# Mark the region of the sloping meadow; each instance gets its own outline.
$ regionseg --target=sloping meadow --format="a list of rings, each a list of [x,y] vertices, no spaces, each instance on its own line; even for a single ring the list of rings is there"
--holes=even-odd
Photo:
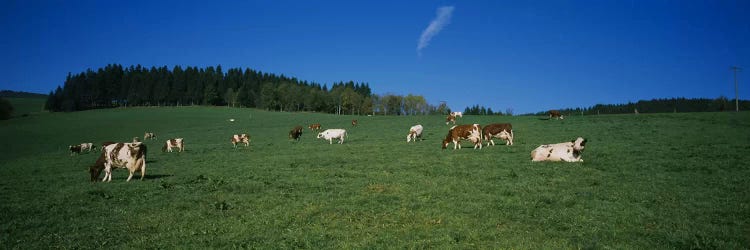
[[[313,113],[283,113],[244,109],[202,107],[158,108],[126,108],[68,113],[38,114],[0,122],[3,144],[0,156],[0,248],[30,248],[354,248],[659,248],[747,248],[750,243],[750,164],[750,113],[710,113],[570,116],[563,120],[546,120],[535,117],[463,116],[457,124],[509,122],[514,126],[515,146],[502,145],[475,150],[466,142],[461,150],[441,149],[440,144],[449,129],[442,116],[341,116]],[[155,132],[157,139],[143,141],[148,147],[146,179],[126,182],[127,170],[116,169],[111,183],[90,183],[87,168],[96,161],[99,151],[72,156],[67,150],[69,144],[111,141],[128,142],[146,132]],[[530,152],[539,145],[573,140],[579,136],[589,139],[581,163],[530,162]],[[344,128],[349,132],[343,144],[329,144],[307,128],[310,123],[321,123],[324,128]],[[165,140],[177,137],[185,138],[185,152],[162,153],[161,148]],[[424,126],[423,142],[406,143],[408,128],[418,123]],[[250,147],[230,145],[230,136],[244,132],[251,135]],[[300,141],[288,140],[288,131],[298,124],[306,128]],[[352,118],[359,121],[357,128],[351,125]]]

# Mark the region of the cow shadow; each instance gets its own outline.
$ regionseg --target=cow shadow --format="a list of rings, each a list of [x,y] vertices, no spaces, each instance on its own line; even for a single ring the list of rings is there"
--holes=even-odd
[[[174,175],[162,174],[158,174],[154,175],[146,175],[144,178],[144,179],[149,180],[158,180],[164,178],[172,177]]]

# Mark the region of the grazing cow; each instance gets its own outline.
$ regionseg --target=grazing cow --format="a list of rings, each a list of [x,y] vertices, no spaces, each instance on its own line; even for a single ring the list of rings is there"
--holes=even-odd
[[[162,152],[173,152],[172,148],[176,148],[180,150],[178,151],[181,152],[184,150],[184,142],[183,138],[175,138],[166,141],[162,149]]]
[[[415,125],[411,127],[407,136],[407,143],[413,140],[414,141],[416,142],[416,139],[419,138],[422,140],[421,138],[423,130],[423,126],[421,125]]]
[[[551,110],[547,113],[549,114],[549,119],[555,118],[559,120],[560,119],[564,119],[563,115],[557,110]]]
[[[289,139],[293,139],[297,141],[299,141],[301,136],[302,136],[303,131],[303,127],[301,126],[295,126],[289,133]]]
[[[144,135],[144,140],[149,139],[156,139],[156,135],[154,133],[150,132],[145,132]]]
[[[95,149],[95,145],[92,143],[81,143],[80,145],[81,151],[87,150],[85,151],[91,152],[92,149]]]
[[[317,123],[315,123],[308,126],[308,128],[312,130],[310,131],[320,130],[321,128],[321,124]]]
[[[355,119],[351,121],[352,126],[355,127],[358,125],[358,120]]]
[[[461,117],[463,116],[462,112],[451,112],[451,115],[455,117]]]
[[[236,144],[239,143],[244,143],[246,147],[249,146],[250,140],[250,136],[247,134],[235,134],[231,139],[231,143],[232,143],[234,148],[236,148]]]
[[[494,147],[495,144],[492,138],[498,138],[506,141],[506,145],[513,145],[513,131],[511,123],[497,123],[495,124],[490,124],[483,127],[482,132],[482,137],[487,143],[488,147],[491,143]]]
[[[346,130],[342,129],[328,129],[319,133],[316,138],[322,138],[325,140],[329,140],[329,144],[332,144],[332,142],[334,138],[339,140],[339,144],[343,144],[345,136],[346,136]]]
[[[446,149],[448,144],[453,141],[454,145],[454,150],[461,147],[460,142],[462,139],[471,141],[474,145],[474,149],[478,148],[481,149],[482,147],[480,130],[481,132],[481,126],[478,124],[470,124],[466,125],[452,126],[442,143],[442,148]]]
[[[140,143],[117,143],[108,145],[102,148],[102,152],[99,158],[95,164],[89,168],[92,180],[95,180],[99,175],[103,168],[105,175],[102,181],[111,181],[112,177],[112,168],[127,168],[129,171],[129,176],[127,181],[130,181],[136,171],[140,170],[141,174],[141,181],[145,177],[147,148],[145,144],[138,142]]]
[[[450,114],[446,117],[446,125],[448,125],[450,121],[451,122],[455,125],[456,121],[456,118],[452,113]]]
[[[74,155],[80,154],[82,150],[81,145],[69,145],[69,150],[71,154],[70,154],[71,156]]]
[[[538,147],[531,152],[531,158],[533,162],[544,161],[554,161],[577,162],[584,162],[581,158],[581,154],[587,141],[587,140],[579,136],[578,138],[569,142],[542,145]]]

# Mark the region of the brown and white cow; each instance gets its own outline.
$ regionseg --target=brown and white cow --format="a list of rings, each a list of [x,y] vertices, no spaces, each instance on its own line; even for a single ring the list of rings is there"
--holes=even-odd
[[[231,139],[231,143],[232,143],[234,148],[236,148],[237,143],[244,143],[246,147],[249,146],[250,140],[250,136],[247,134],[235,134]]]
[[[482,138],[487,142],[487,146],[490,146],[490,144],[495,145],[493,138],[498,138],[506,141],[506,145],[513,145],[513,131],[511,123],[496,123],[487,125],[482,128]]]
[[[559,120],[560,119],[564,119],[563,115],[557,110],[551,110],[548,112],[549,118],[550,119],[555,118]]]
[[[154,133],[150,132],[145,132],[144,135],[144,140],[149,139],[156,139],[156,135]]]
[[[446,125],[448,125],[450,121],[451,122],[454,124],[456,123],[456,118],[452,113],[450,114],[446,117]]]
[[[569,142],[542,145],[538,147],[531,152],[531,158],[533,162],[544,161],[554,161],[577,162],[584,162],[581,158],[581,154],[584,149],[587,140],[579,136],[578,138]]]
[[[453,126],[449,131],[442,143],[442,148],[446,149],[448,144],[453,141],[454,145],[454,149],[461,148],[460,141],[463,140],[467,140],[471,141],[474,145],[474,149],[478,148],[481,149],[482,147],[480,130],[481,132],[481,126],[478,124],[469,124],[463,125]]]
[[[339,140],[339,144],[343,144],[344,140],[346,136],[346,130],[344,129],[328,129],[319,133],[316,138],[321,138],[325,140],[329,140],[329,144],[332,144],[333,139],[337,139]]]
[[[320,130],[321,128],[321,124],[317,123],[313,123],[308,126],[308,128],[312,131]]]
[[[418,124],[411,127],[407,136],[407,143],[413,140],[414,141],[416,142],[416,140],[418,137],[421,141],[422,140],[421,138],[423,130],[423,126]]]
[[[111,181],[113,168],[127,168],[129,171],[129,176],[127,181],[130,181],[136,171],[140,170],[141,174],[141,181],[145,177],[147,148],[145,144],[138,142],[140,143],[117,143],[108,145],[102,148],[102,152],[99,158],[95,164],[89,168],[92,181],[96,180],[100,174],[104,169],[105,175],[102,181]]]
[[[299,141],[301,136],[302,136],[303,131],[303,127],[301,126],[295,126],[289,133],[289,139],[293,139],[297,141]]]
[[[358,126],[358,120],[354,119],[351,121],[352,126],[354,127]]]
[[[180,150],[178,151],[181,152],[184,150],[184,142],[183,138],[175,138],[166,141],[162,149],[162,152],[173,152],[172,148],[176,148]]]

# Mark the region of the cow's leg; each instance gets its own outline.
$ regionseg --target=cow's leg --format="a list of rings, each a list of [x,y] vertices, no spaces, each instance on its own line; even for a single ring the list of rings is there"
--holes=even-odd
[[[143,180],[145,176],[146,166],[146,162],[145,157],[142,162],[141,171],[141,175],[140,179],[141,181]]]
[[[105,163],[105,167],[104,172],[105,170],[105,175],[102,180],[102,182],[104,182],[108,180],[108,176],[110,181],[111,179],[111,164],[107,163]]]

